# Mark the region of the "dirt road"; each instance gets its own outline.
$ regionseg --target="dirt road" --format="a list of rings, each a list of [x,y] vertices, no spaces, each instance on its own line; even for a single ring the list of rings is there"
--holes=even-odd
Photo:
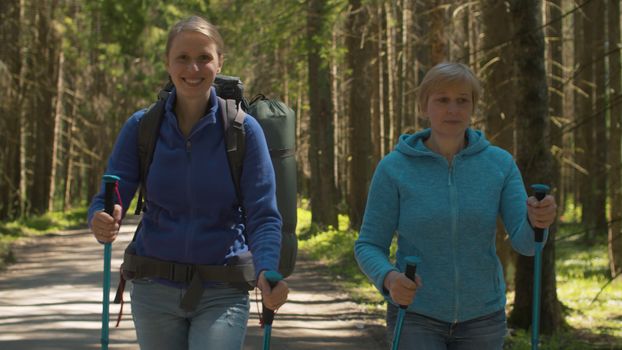
[[[85,230],[72,230],[44,237],[32,238],[18,244],[15,248],[17,263],[0,273],[0,350],[47,350],[100,349],[101,309],[102,291],[101,287],[103,247],[95,242],[91,235]],[[377,318],[366,313],[350,300],[347,295],[339,291],[318,272],[317,263],[302,258],[297,267],[296,273],[288,279],[291,291],[289,301],[277,314],[273,329],[272,350],[341,349],[371,350],[388,348],[383,343],[383,325]],[[127,290],[124,316],[118,329],[113,326],[120,306],[111,304],[110,349],[136,350],[138,347],[131,317],[131,306]],[[252,292],[252,313],[244,350],[261,349],[263,332],[258,323],[254,297]],[[112,266],[115,271],[121,263],[122,253],[135,227],[126,223],[119,238],[113,245]],[[111,298],[114,298],[119,273],[113,272]]]

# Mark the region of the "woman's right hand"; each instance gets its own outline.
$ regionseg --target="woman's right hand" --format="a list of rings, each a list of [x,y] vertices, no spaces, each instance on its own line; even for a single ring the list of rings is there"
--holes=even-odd
[[[115,204],[112,217],[102,210],[95,213],[91,222],[91,230],[97,240],[102,243],[106,243],[113,242],[116,238],[118,234],[120,226],[122,214],[122,210],[121,205]]]
[[[414,299],[417,289],[423,285],[421,279],[418,274],[415,277],[415,281],[410,280],[404,273],[400,273],[396,271],[391,271],[386,275],[384,282],[384,287],[388,290],[393,301],[400,305],[410,305]]]

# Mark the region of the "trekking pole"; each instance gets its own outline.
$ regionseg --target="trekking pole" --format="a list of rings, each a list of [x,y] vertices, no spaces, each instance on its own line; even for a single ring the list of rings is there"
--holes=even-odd
[[[544,229],[540,228],[534,227],[535,239],[535,251],[534,274],[533,299],[532,322],[532,335],[531,340],[532,350],[537,350],[539,346],[540,308],[540,299],[542,260],[542,256],[544,233]],[[536,199],[540,201],[544,198],[550,189],[547,185],[539,184],[535,184],[530,187],[534,190]]]
[[[399,307],[397,319],[396,324],[394,331],[392,344],[392,350],[398,350],[399,346],[401,331],[404,319],[408,305],[400,305]],[[406,268],[405,274],[410,280],[415,281],[415,277],[417,265],[420,263],[420,259],[414,256],[410,256],[405,258]]]
[[[266,307],[265,304],[262,304],[262,314],[264,330],[264,337],[263,350],[270,350],[271,331],[272,325],[274,318],[274,311]],[[283,279],[282,275],[275,271],[265,271],[264,275],[270,286],[270,288],[274,288],[279,281]]]
[[[104,244],[104,262],[103,291],[102,314],[101,348],[103,350],[108,350],[109,340],[109,304],[110,282],[111,260],[111,243],[109,242]],[[105,184],[105,207],[104,211],[111,216],[113,216],[114,208],[114,195],[117,184],[120,179],[119,177],[112,175],[104,175],[103,180]]]

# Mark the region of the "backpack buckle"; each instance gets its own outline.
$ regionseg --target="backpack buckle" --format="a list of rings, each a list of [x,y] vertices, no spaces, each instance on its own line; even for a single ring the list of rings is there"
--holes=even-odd
[[[190,283],[194,275],[196,269],[194,265],[187,264],[171,263],[170,278],[171,281],[180,282]]]

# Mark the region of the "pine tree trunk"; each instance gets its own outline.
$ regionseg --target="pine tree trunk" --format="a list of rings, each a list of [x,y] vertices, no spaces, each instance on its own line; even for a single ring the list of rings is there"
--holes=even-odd
[[[28,84],[29,81],[36,81],[37,78],[34,72],[34,68],[29,64],[26,47],[33,47],[37,45],[37,28],[35,19],[37,16],[33,5],[27,0],[20,0],[20,18],[19,22],[22,29],[20,33],[20,60],[19,90],[17,103],[18,109],[20,115],[19,120],[19,176],[19,208],[20,218],[29,215],[31,206],[29,198],[30,185],[33,180],[32,170],[30,167],[32,155],[32,151],[31,140],[35,122],[32,117],[36,111],[33,97],[35,93],[31,84]]]
[[[576,202],[576,198],[573,196],[576,192],[575,169],[572,164],[576,163],[574,150],[575,146],[574,133],[566,131],[574,122],[576,116],[574,112],[575,104],[575,89],[574,85],[568,82],[573,82],[573,77],[574,73],[571,68],[575,65],[574,25],[574,20],[573,16],[566,16],[563,20],[563,42],[562,47],[563,65],[566,69],[563,70],[563,117],[561,121],[564,131],[562,136],[563,140],[562,155],[563,161],[561,167],[561,181],[558,187],[560,201],[558,204],[558,213],[563,213],[570,200]],[[570,0],[562,0],[562,12],[566,13],[574,8],[574,1]]]
[[[513,44],[518,80],[515,97],[516,113],[522,117],[517,119],[517,137],[519,141],[517,152],[517,162],[527,186],[534,183],[547,183],[551,179],[553,163],[551,157],[548,138],[549,126],[546,78],[544,63],[544,39],[542,30],[541,1],[533,0],[514,0],[510,2],[515,31],[524,34],[517,36]],[[555,267],[555,228],[552,227],[543,253],[541,305],[541,333],[551,334],[562,326],[564,322],[556,292]],[[515,327],[525,329],[531,326],[533,275],[533,257],[518,256],[515,283],[516,289],[514,307],[507,322]]]
[[[386,98],[388,107],[385,112],[387,115],[389,123],[387,128],[388,132],[389,149],[396,142],[398,131],[398,123],[396,119],[396,114],[395,109],[396,105],[395,101],[396,93],[395,89],[396,85],[395,79],[396,75],[396,49],[395,18],[393,15],[393,9],[391,4],[385,2],[386,30],[386,48],[387,58],[386,73],[387,79],[386,83],[388,88]]]
[[[76,156],[74,136],[77,132],[76,127],[75,116],[77,112],[77,102],[73,99],[72,109],[67,122],[67,137],[65,138],[66,144],[66,162],[65,167],[66,171],[65,176],[63,194],[63,211],[70,209],[73,205],[74,201],[72,188],[74,180],[74,159]]]
[[[334,147],[335,161],[334,165],[336,182],[337,185],[339,202],[341,202],[341,198],[345,198],[347,191],[347,172],[346,167],[347,163],[346,158],[345,146],[347,142],[347,133],[345,130],[347,116],[344,109],[344,98],[345,94],[343,90],[341,67],[340,63],[333,54],[331,58],[331,62],[333,98],[333,123],[335,127],[335,143]],[[333,52],[336,52],[338,46],[342,46],[341,41],[343,40],[336,34],[336,30],[332,30],[332,46]]]
[[[307,28],[308,56],[308,72],[310,112],[310,129],[311,137],[309,151],[309,158],[311,166],[311,186],[310,190],[312,221],[322,226],[329,226],[338,227],[335,195],[336,193],[334,174],[334,128],[332,120],[333,113],[332,107],[329,62],[323,59],[321,51],[323,43],[327,41],[325,23],[326,9],[324,0],[310,0],[308,6]]]
[[[430,23],[429,44],[431,48],[431,64],[432,66],[447,60],[448,56],[449,56],[445,30],[447,26],[446,13],[445,6],[445,0],[432,0],[433,6],[429,17]]]
[[[475,73],[479,73],[480,69],[480,65],[481,55],[479,49],[479,44],[481,40],[479,40],[481,28],[480,27],[480,20],[476,17],[476,13],[483,11],[477,2],[469,2],[468,8],[469,10],[468,26],[469,54],[469,60],[471,68],[473,69]]]
[[[483,41],[482,46],[487,49],[484,53],[481,74],[484,81],[485,105],[482,111],[486,124],[486,135],[492,143],[514,154],[515,111],[513,103],[514,99],[514,92],[516,87],[511,77],[515,76],[510,42],[512,30],[511,23],[511,15],[507,13],[505,3],[494,0],[481,0]],[[502,223],[499,219],[497,223],[496,244],[497,254],[503,266],[507,287],[512,288],[513,281],[508,280],[508,270],[510,266],[515,264],[516,255],[511,246]],[[503,25],[509,30],[503,31],[498,29]]]
[[[307,97],[304,88],[305,83],[301,80],[298,84],[298,97],[296,105],[297,106],[296,113],[297,119],[296,132],[297,164],[299,177],[298,175],[298,191],[301,196],[308,198],[310,197],[311,166],[308,158],[310,145],[310,136],[308,132],[309,128],[310,120],[309,114],[305,112],[304,107],[306,104]]]
[[[609,48],[614,50],[609,58],[610,94],[610,117],[609,162],[610,170],[609,174],[610,194],[610,222],[608,233],[608,246],[611,277],[614,277],[622,272],[622,176],[621,172],[622,164],[622,156],[620,151],[622,146],[621,136],[622,132],[622,84],[621,80],[622,70],[619,43],[621,39],[620,20],[620,0],[608,0]]]
[[[351,182],[349,193],[349,214],[351,227],[355,229],[360,228],[365,208],[368,188],[372,166],[370,159],[371,154],[370,141],[370,113],[371,107],[369,98],[373,81],[370,81],[371,59],[373,55],[372,45],[365,33],[370,17],[368,8],[361,5],[361,0],[349,0],[350,10],[347,27],[350,31],[346,40],[347,58],[351,71],[349,108],[350,116],[350,149],[351,161],[349,177]]]
[[[401,94],[402,102],[402,129],[404,133],[411,133],[416,130],[414,119],[416,115],[416,88],[417,84],[415,72],[416,68],[414,51],[413,46],[415,30],[413,20],[413,1],[409,0],[403,0],[402,41],[402,67],[400,80],[402,95]]]
[[[54,126],[54,113],[53,102],[58,72],[55,60],[51,59],[42,64],[37,66],[35,72],[37,81],[40,82],[34,95],[35,115],[35,125],[30,147],[33,151],[34,160],[32,189],[29,193],[29,200],[31,204],[30,214],[44,214],[48,208],[50,188],[50,178],[52,166],[52,150]],[[49,3],[41,4],[35,8],[39,11],[37,27],[37,47],[40,51],[41,57],[57,57],[56,52],[58,48],[52,23],[54,10],[56,6],[56,0]]]
[[[576,123],[575,136],[577,147],[577,162],[585,171],[578,173],[579,187],[578,201],[581,205],[582,221],[585,232],[584,239],[585,243],[593,243],[595,238],[594,233],[595,220],[593,216],[594,198],[592,194],[594,173],[594,145],[593,134],[594,128],[593,119],[593,112],[594,92],[592,86],[594,82],[594,72],[592,60],[592,52],[594,48],[592,44],[594,22],[592,18],[593,14],[593,2],[589,2],[584,8],[585,13],[575,14],[575,43],[576,63],[578,71],[576,85],[579,90],[575,97],[576,111]]]
[[[61,126],[63,118],[63,103],[64,81],[63,75],[64,73],[64,54],[61,48],[58,52],[58,69],[56,89],[56,95],[54,103],[55,106],[54,111],[54,125],[52,139],[52,152],[50,176],[49,189],[49,198],[47,210],[52,211],[54,210],[54,206],[56,185],[57,165],[60,164],[59,154],[59,150],[62,140]]]
[[[4,63],[6,71],[0,73],[0,77],[3,81],[0,85],[5,92],[5,96],[0,104],[0,152],[0,221],[14,219],[19,216],[19,185],[20,181],[19,162],[20,132],[20,114],[19,105],[21,60],[20,53],[20,0],[9,0],[0,2],[0,42],[7,43],[17,43],[12,45],[5,44],[0,53],[0,61]]]
[[[468,23],[470,14],[468,10],[468,6],[465,6],[466,1],[455,1],[449,11],[454,13],[451,20],[451,25],[449,53],[449,57],[451,61],[464,63],[468,65],[469,61],[468,38],[469,33],[468,30]]]
[[[385,154],[387,149],[390,149],[388,133],[386,128],[385,107],[386,100],[385,95],[385,73],[386,41],[384,36],[385,30],[384,22],[382,19],[385,17],[383,11],[383,6],[377,6],[376,13],[377,32],[376,35],[377,40],[376,50],[377,54],[375,68],[374,72],[376,76],[377,84],[375,84],[377,102],[375,110],[377,111],[377,118],[372,118],[372,128],[378,128],[379,144],[375,144],[371,146],[378,149],[373,151],[375,156],[381,157]]]
[[[603,19],[607,17],[605,7],[606,1],[595,1],[593,4],[594,32],[592,41],[596,46],[593,52],[593,57],[596,88],[596,97],[593,115],[594,117],[594,143],[591,145],[595,152],[594,157],[592,176],[592,190],[591,194],[594,198],[593,208],[594,230],[595,237],[603,237],[607,231],[606,209],[607,187],[607,124],[606,112],[607,108],[607,82],[605,54],[606,48],[605,22]]]
[[[557,193],[561,187],[561,160],[563,145],[562,135],[563,95],[563,91],[562,50],[562,20],[557,20],[546,28],[547,37],[546,44],[546,55],[548,83],[549,88],[548,92],[551,117],[550,129],[551,131],[551,144],[554,151],[553,181],[553,185]],[[562,14],[561,9],[561,0],[551,0],[545,4],[545,22],[549,22],[560,18]],[[562,204],[564,200],[560,198]]]

